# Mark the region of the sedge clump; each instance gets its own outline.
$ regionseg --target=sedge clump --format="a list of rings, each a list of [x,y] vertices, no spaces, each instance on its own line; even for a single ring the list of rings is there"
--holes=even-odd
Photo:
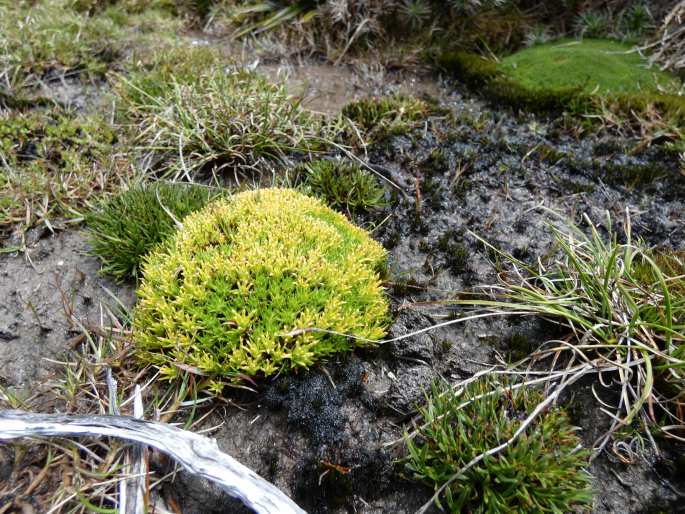
[[[134,335],[140,359],[159,368],[163,378],[172,379],[188,371],[204,378],[200,387],[217,393],[229,382],[249,376],[267,376],[292,369],[305,368],[335,353],[370,344],[383,337],[388,320],[388,305],[381,286],[381,277],[385,274],[386,252],[368,234],[317,200],[292,190],[275,188],[244,192],[215,202],[186,218],[176,235],[146,258],[134,322]]]

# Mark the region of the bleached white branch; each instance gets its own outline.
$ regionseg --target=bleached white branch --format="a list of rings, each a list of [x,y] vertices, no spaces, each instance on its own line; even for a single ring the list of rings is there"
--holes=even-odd
[[[111,437],[133,441],[152,447],[171,456],[191,473],[201,476],[216,483],[231,496],[238,499],[259,514],[307,514],[281,491],[248,468],[220,450],[215,440],[165,424],[122,416],[48,414],[29,413],[21,411],[0,411],[0,441],[28,437],[75,437],[82,436]]]

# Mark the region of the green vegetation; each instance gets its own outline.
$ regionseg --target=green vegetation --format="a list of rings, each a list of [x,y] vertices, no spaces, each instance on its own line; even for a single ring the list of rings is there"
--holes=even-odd
[[[343,107],[342,114],[351,120],[362,129],[370,140],[378,140],[392,134],[402,134],[426,119],[430,115],[434,113],[434,106],[423,100],[403,95],[394,95],[382,97],[367,98],[352,102]]]
[[[654,68],[648,69],[645,60],[628,45],[614,41],[585,39],[581,41],[565,39],[525,49],[503,59],[500,69],[517,83],[524,87],[532,89],[560,89],[575,88],[588,94],[627,93],[638,93],[644,91],[656,92],[658,84],[665,87],[677,80],[674,76]]]
[[[646,4],[635,3],[613,16],[609,11],[602,11],[590,8],[580,13],[576,19],[575,24],[576,32],[580,37],[595,38],[610,38],[635,41],[653,31],[655,27],[652,14]]]
[[[143,258],[147,253],[173,233],[176,228],[176,224],[189,214],[204,207],[208,202],[218,197],[220,194],[210,188],[198,185],[178,183],[155,183],[139,185],[106,200],[85,215],[92,251],[102,261],[102,272],[112,276],[117,280],[137,279]]]
[[[288,189],[263,189],[238,194],[229,199],[219,200],[184,219],[182,230],[146,258],[138,294],[139,302],[134,319],[134,336],[141,360],[159,367],[163,378],[172,379],[188,370],[202,377],[201,387],[217,392],[227,383],[245,376],[270,375],[289,369],[306,367],[335,353],[370,344],[383,336],[388,319],[388,305],[381,288],[380,277],[385,271],[385,251],[364,232],[317,200]],[[350,334],[364,339],[352,339],[340,334]]]
[[[511,0],[350,0],[342,3],[320,0],[275,0],[268,2],[257,0],[227,0],[213,5],[207,20],[210,31],[240,37],[248,35],[258,36],[271,31],[277,31],[279,40],[294,43],[301,49],[322,53],[332,59],[337,59],[348,52],[377,47],[384,42],[402,40],[422,43],[437,39],[453,42],[456,38],[470,48],[487,47],[497,51],[507,45],[524,39],[529,17]]]
[[[568,512],[591,502],[590,477],[583,469],[590,452],[576,448],[580,443],[564,412],[557,408],[551,408],[539,415],[523,434],[500,452],[485,458],[460,474],[435,501],[452,513],[467,512],[479,513],[494,512]],[[421,425],[415,438],[405,437],[409,453],[407,467],[415,477],[439,488],[448,482],[473,459],[512,438],[524,420],[544,398],[539,390],[531,388],[511,388],[511,384],[482,378],[467,385],[462,395],[443,382],[434,384],[426,406],[420,408]]]
[[[115,159],[111,159],[116,138],[113,129],[102,119],[96,116],[80,116],[60,108],[32,110],[26,113],[0,110],[0,213],[0,230],[5,230],[18,222],[30,226],[40,220],[49,224],[53,215],[80,217],[80,212],[88,200],[117,186],[129,174],[128,169]]]
[[[685,97],[675,94],[668,94],[655,90],[656,82],[648,79],[652,72],[637,65],[629,65],[635,56],[603,54],[597,47],[625,48],[618,43],[585,41],[571,46],[557,43],[533,47],[508,57],[501,65],[477,55],[463,51],[441,52],[432,58],[435,65],[472,87],[488,98],[517,109],[544,114],[566,112],[576,124],[587,125],[594,122],[598,127],[605,121],[611,126],[634,130],[647,144],[659,139],[679,140],[683,138],[682,126],[685,122]],[[589,63],[607,58],[617,63],[604,68],[623,70],[616,75],[605,76],[601,65],[596,68],[597,77],[588,78],[585,71],[592,68]],[[533,71],[533,61],[528,59],[543,56],[542,71]],[[565,54],[583,50],[584,60],[569,59]],[[514,68],[517,59],[521,59],[521,64]],[[661,79],[669,75],[657,74]],[[570,72],[565,66],[571,64]],[[525,82],[518,81],[519,75]]]
[[[141,116],[151,108],[150,103],[162,101],[169,96],[174,85],[193,86],[204,76],[222,73],[224,68],[234,63],[216,49],[206,46],[167,45],[152,52],[141,50],[134,52],[126,74],[118,76],[114,85],[115,91],[120,100],[120,113],[125,121],[127,116],[134,117]]]
[[[134,4],[143,2],[111,2],[63,0],[52,0],[39,2],[20,1],[14,3],[6,2],[0,3],[0,76],[4,77],[0,85],[0,101],[5,97],[19,99],[29,95],[31,89],[43,82],[69,76],[79,76],[90,79],[103,77],[113,67],[118,67],[118,59],[123,57],[127,49],[139,43],[144,43],[147,50],[166,38],[179,27],[178,21],[151,5],[136,9]],[[148,37],[152,31],[154,36]]]
[[[273,85],[260,75],[241,69],[230,71],[222,70],[218,65],[220,57],[207,49],[172,51],[157,60],[150,71],[135,72],[128,78],[120,77],[117,90],[122,99],[122,108],[134,134],[134,144],[142,151],[148,153],[155,169],[165,174],[193,177],[200,171],[217,173],[259,171],[265,164],[283,161],[288,154],[314,152],[325,148],[327,139],[326,128],[323,122],[289,98],[283,85]]]
[[[309,192],[325,201],[332,208],[351,214],[367,212],[385,206],[384,196],[385,190],[379,183],[378,178],[370,172],[362,169],[355,163],[335,160],[326,160],[320,159],[301,165],[301,169],[304,173],[303,184]]]
[[[71,2],[67,0],[55,0],[47,2],[19,2],[15,4],[3,2],[0,6],[0,71],[16,86],[22,86],[25,81],[43,78],[48,73],[53,72],[62,74],[75,71],[102,75],[121,49],[119,42],[118,28],[112,20],[105,17],[89,17],[70,8]]]
[[[597,166],[594,172],[595,177],[602,180],[611,185],[618,185],[627,187],[631,189],[648,185],[659,179],[666,177],[667,173],[661,165],[657,164],[641,164],[629,165],[611,164],[607,163],[603,167]]]
[[[456,303],[487,307],[500,312],[533,312],[568,329],[571,345],[556,348],[582,357],[582,361],[601,369],[618,371],[615,379],[623,388],[623,394],[612,415],[615,427],[628,426],[635,420],[668,432],[684,426],[685,376],[685,302],[682,255],[675,253],[658,254],[648,249],[644,243],[631,237],[629,218],[625,220],[626,232],[621,243],[616,235],[610,233],[607,241],[598,230],[586,217],[590,235],[569,222],[562,228],[551,227],[561,257],[531,266],[487,244],[488,248],[517,269],[518,273],[505,275],[520,278],[515,282],[504,281],[493,289],[494,300],[461,300]]]

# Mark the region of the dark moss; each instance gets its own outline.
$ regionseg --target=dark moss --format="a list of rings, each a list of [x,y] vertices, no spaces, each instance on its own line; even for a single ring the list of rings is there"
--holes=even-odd
[[[383,244],[386,249],[392,249],[396,247],[399,243],[401,239],[401,233],[397,230],[393,230],[395,231],[387,232],[385,236],[382,241]]]
[[[595,191],[595,187],[596,187],[593,183],[589,183],[574,179],[565,177],[561,177],[559,178],[555,178],[555,181],[563,191],[573,194],[591,193]]]
[[[512,362],[516,362],[529,356],[532,350],[532,344],[530,339],[527,335],[520,333],[513,333],[504,341],[504,346],[509,357]]]
[[[440,350],[442,353],[446,353],[453,347],[454,343],[453,341],[446,339],[444,339],[440,341]]]
[[[431,246],[426,239],[421,239],[419,242],[418,247],[419,251],[423,252],[424,253],[430,253],[432,249],[431,250]]]
[[[399,296],[406,296],[412,293],[414,293],[418,290],[422,289],[421,284],[414,278],[411,277],[403,281],[397,281],[392,284],[392,290],[394,295]]]
[[[451,230],[444,233],[436,242],[436,249],[442,253],[446,266],[453,274],[458,275],[465,273],[468,269],[468,264],[470,255],[470,251],[463,243],[463,233],[459,231]]]
[[[339,449],[331,447],[318,458],[302,462],[296,475],[297,482],[294,488],[295,500],[310,512],[329,512],[336,508],[347,507],[346,511],[353,512],[351,505],[355,496],[367,499],[373,499],[386,489],[393,486],[390,479],[393,473],[392,459],[388,453],[382,450],[349,448]]]
[[[540,161],[551,164],[556,164],[560,161],[566,157],[566,155],[564,152],[557,150],[554,147],[544,144],[538,146],[536,153]]]
[[[644,186],[652,183],[666,175],[664,168],[659,163],[633,164],[626,165],[611,163],[607,163],[602,166],[597,166],[595,170],[595,177],[611,185],[625,186],[629,188],[635,188]]]
[[[613,140],[600,141],[593,146],[593,154],[596,156],[610,156],[616,154],[624,153],[625,150],[622,144],[619,141],[611,139]]]
[[[426,158],[419,165],[424,174],[431,176],[435,174],[442,174],[448,171],[449,163],[448,157],[445,151],[439,148],[434,148]]]

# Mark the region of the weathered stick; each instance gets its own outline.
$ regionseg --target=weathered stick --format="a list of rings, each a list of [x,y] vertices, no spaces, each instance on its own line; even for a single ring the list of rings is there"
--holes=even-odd
[[[171,456],[190,472],[215,482],[231,496],[238,499],[259,514],[307,514],[276,487],[231,457],[221,451],[215,441],[206,437],[161,423],[147,421],[124,416],[41,414],[12,411],[0,411],[0,440],[8,440],[25,437],[49,437],[100,436],[113,437],[138,442],[152,447]]]

